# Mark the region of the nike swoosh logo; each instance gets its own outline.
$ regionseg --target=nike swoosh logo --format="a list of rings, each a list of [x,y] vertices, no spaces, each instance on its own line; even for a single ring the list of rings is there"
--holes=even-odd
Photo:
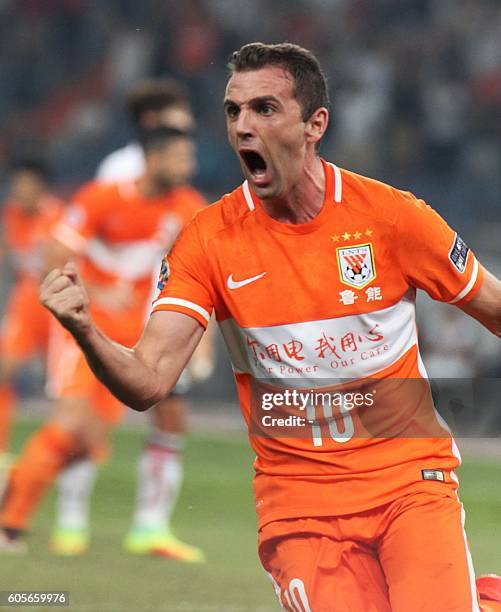
[[[264,272],[260,274],[240,281],[235,281],[232,274],[229,275],[227,279],[227,284],[228,288],[232,290],[237,289],[256,281],[264,276],[268,272]]]

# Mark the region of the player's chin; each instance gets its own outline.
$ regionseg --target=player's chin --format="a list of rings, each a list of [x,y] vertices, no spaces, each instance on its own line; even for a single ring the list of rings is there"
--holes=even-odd
[[[278,196],[277,182],[272,179],[272,177],[255,177],[250,173],[247,177],[252,189],[256,196],[260,199],[272,198]]]
[[[253,185],[253,190],[255,194],[260,200],[264,201],[268,200],[272,200],[278,197],[279,191],[270,185],[271,186],[264,186],[254,187]]]

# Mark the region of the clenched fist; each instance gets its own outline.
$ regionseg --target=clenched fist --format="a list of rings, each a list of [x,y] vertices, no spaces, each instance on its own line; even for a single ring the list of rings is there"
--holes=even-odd
[[[84,334],[91,328],[92,322],[89,310],[89,298],[74,263],[69,262],[61,269],[54,269],[47,275],[40,288],[40,301],[59,321],[69,331],[76,336]]]

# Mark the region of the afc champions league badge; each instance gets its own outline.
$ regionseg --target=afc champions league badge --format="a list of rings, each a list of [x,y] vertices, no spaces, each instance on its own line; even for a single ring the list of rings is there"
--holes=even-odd
[[[360,289],[364,287],[376,278],[376,273],[372,243],[347,247],[337,247],[337,258],[341,282],[353,288]]]
[[[167,255],[165,255],[162,261],[161,267],[157,284],[157,289],[160,293],[163,289],[168,280],[170,274],[170,270],[169,265],[167,259]]]

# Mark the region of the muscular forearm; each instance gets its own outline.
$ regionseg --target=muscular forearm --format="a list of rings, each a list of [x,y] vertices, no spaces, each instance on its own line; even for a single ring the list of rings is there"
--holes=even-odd
[[[150,318],[141,338],[134,349],[129,349],[110,340],[95,325],[90,314],[88,295],[74,263],[68,263],[61,269],[56,269],[49,273],[40,288],[40,300],[73,336],[83,351],[92,370],[98,379],[122,402],[135,410],[143,411],[160,401],[168,394],[194,351],[203,333],[203,328],[197,321],[186,315],[178,313],[154,313]]]
[[[134,410],[143,411],[151,407],[165,397],[175,382],[171,380],[171,384],[161,378],[153,368],[144,363],[135,350],[127,348],[110,340],[96,326],[91,326],[87,332],[75,335],[75,339],[83,351],[89,365],[96,376],[120,401]]]
[[[82,349],[91,368],[97,377],[120,401],[136,410],[145,410],[162,399],[170,389],[167,380],[173,378],[171,385],[175,383],[175,374],[160,377],[157,372],[160,361],[153,355],[148,362],[137,349],[128,349],[111,341],[96,327],[90,315],[88,296],[74,263],[67,263],[63,269],[54,269],[44,280],[40,289],[40,300],[73,336]],[[169,370],[169,360],[167,360],[167,370]]]
[[[469,302],[461,306],[462,310],[479,321],[490,331],[499,338],[501,338],[501,282],[496,277],[486,270],[484,271],[484,282],[477,295]]]

